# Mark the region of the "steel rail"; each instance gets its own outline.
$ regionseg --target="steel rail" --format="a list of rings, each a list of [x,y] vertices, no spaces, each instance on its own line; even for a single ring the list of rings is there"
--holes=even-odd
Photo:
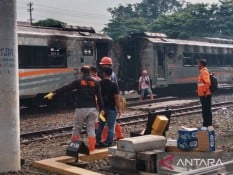
[[[61,135],[64,135],[65,131],[68,134],[70,134],[71,129],[72,131],[73,126],[65,126],[67,127],[63,127],[52,129],[44,130],[33,132],[24,133],[20,135],[20,137],[22,141],[22,143],[29,141],[27,140],[32,140],[38,138],[42,138],[46,139],[48,135],[53,135],[57,136],[60,132]],[[120,125],[124,126],[125,125],[131,125],[139,123],[147,122],[148,118],[148,112],[144,112],[143,114],[129,116],[121,117],[123,118],[118,118],[117,121]],[[187,115],[199,113],[201,112],[201,106],[199,106],[194,108],[190,107],[186,107],[188,108],[188,112],[185,108],[171,109],[171,118]],[[233,107],[233,101],[229,102],[230,101],[226,102],[222,102],[217,104],[213,104],[214,107],[211,109],[214,111],[223,108]],[[157,113],[155,112],[160,112],[160,110],[154,110],[149,112]],[[85,126],[83,132],[81,133],[85,133]]]

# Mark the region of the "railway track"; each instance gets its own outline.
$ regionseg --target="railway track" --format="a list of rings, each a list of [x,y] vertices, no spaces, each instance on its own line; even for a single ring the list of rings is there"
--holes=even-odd
[[[127,107],[137,106],[142,105],[154,103],[157,103],[167,101],[175,100],[179,99],[176,97],[172,97],[173,96],[169,97],[157,98],[153,99],[139,100],[139,98],[127,99]]]
[[[42,131],[24,133],[20,135],[21,141],[22,144],[26,144],[30,142],[41,140],[53,137],[59,137],[69,135],[71,134],[72,126],[64,126],[66,127],[55,128],[57,129],[40,130]],[[168,110],[172,111],[171,112],[171,119],[175,117],[178,117],[186,115],[201,113],[201,108],[200,104],[195,106],[179,107],[170,109],[166,109],[160,110],[152,109],[151,108],[149,112],[155,113],[159,113]],[[116,121],[122,125],[122,126],[129,125],[134,125],[138,123],[146,123],[148,119],[148,111],[142,111],[142,113],[137,115],[131,115],[116,119],[118,120]],[[227,101],[229,102],[225,102],[217,103],[212,105],[212,111],[214,111],[222,108],[226,108],[233,107],[233,101]],[[85,126],[82,132],[83,135],[85,132]],[[193,105],[192,102],[191,105]]]

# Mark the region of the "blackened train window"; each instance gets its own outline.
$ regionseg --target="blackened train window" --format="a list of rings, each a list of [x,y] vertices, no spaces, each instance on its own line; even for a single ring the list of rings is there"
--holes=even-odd
[[[83,41],[82,50],[83,56],[93,56],[93,43],[90,41]]]
[[[30,46],[20,45],[18,46],[19,64],[19,68],[31,68],[40,67],[44,67],[48,65],[47,63],[48,53],[48,48],[44,46]]]
[[[40,68],[59,67],[66,67],[66,51],[65,49],[57,48],[49,48],[46,46],[33,46],[19,45],[18,51],[19,59],[19,68]]]
[[[84,56],[93,56],[93,48],[91,46],[87,46],[87,45],[83,47],[82,50]]]
[[[48,66],[51,67],[65,67],[66,65],[66,50],[62,48],[56,48],[50,47],[52,48],[49,48]]]

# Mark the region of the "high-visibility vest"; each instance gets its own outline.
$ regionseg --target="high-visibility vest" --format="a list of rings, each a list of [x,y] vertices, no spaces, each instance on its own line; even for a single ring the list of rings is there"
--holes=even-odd
[[[208,69],[205,67],[201,69],[200,72],[198,79],[197,88],[197,92],[199,97],[200,96],[211,95],[210,86],[211,84],[210,79],[210,75]]]

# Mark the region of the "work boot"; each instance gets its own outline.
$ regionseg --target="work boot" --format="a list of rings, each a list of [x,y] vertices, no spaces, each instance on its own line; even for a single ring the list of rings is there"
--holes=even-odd
[[[101,142],[105,142],[107,140],[108,132],[108,127],[106,126],[105,125],[102,131],[101,138]]]
[[[89,151],[94,151],[95,149],[96,141],[96,137],[92,136],[90,137],[88,137]]]
[[[71,141],[77,141],[81,138],[77,135],[72,135],[71,137]]]
[[[124,138],[123,133],[122,126],[121,128],[120,124],[116,123],[115,130],[115,134],[116,140],[118,140]]]

